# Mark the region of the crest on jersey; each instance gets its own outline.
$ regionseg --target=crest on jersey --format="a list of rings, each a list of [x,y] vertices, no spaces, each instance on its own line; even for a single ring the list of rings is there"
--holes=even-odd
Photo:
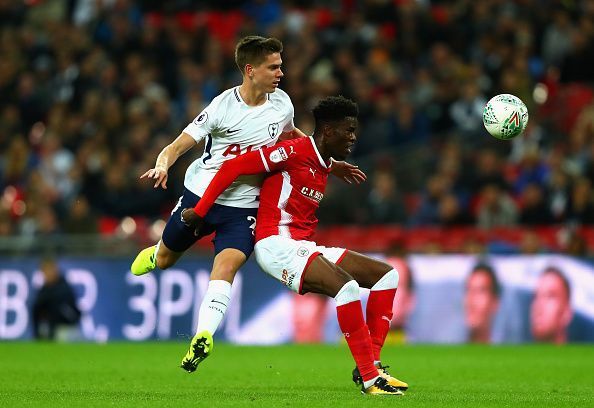
[[[268,129],[271,139],[275,139],[279,134],[279,123],[271,123],[273,124],[269,124]]]
[[[301,257],[305,257],[309,255],[309,251],[308,249],[304,247],[300,247],[297,252],[297,255]]]
[[[271,162],[276,163],[287,160],[288,156],[286,151],[284,147],[279,147],[270,153],[269,158]]]
[[[194,124],[199,126],[205,123],[208,119],[208,115],[206,111],[204,111],[198,115],[194,120]]]

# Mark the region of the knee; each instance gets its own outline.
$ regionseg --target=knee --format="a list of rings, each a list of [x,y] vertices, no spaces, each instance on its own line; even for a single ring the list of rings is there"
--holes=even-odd
[[[360,300],[360,291],[358,283],[354,279],[345,283],[334,297],[338,306]]]
[[[233,282],[236,273],[238,269],[235,264],[236,263],[230,262],[222,262],[216,264],[212,271],[211,275],[211,279],[220,280],[224,280],[228,282]]]

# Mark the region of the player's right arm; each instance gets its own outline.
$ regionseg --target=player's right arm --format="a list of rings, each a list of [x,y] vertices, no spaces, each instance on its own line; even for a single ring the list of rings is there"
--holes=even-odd
[[[197,204],[194,208],[194,212],[199,216],[204,217],[215,201],[233,182],[236,178],[242,175],[250,175],[264,173],[268,170],[263,161],[261,150],[257,150],[243,154],[231,160],[225,161],[215,176],[211,181],[208,187]]]
[[[203,219],[221,193],[225,191],[232,183],[236,178],[242,175],[250,175],[277,171],[285,169],[290,156],[287,152],[287,146],[294,144],[293,141],[287,141],[273,146],[267,147],[243,154],[233,159],[225,161],[212,180],[193,210],[195,214]],[[189,220],[192,215],[184,212],[182,216],[185,220]]]
[[[181,220],[188,226],[196,229],[196,234],[201,229],[204,222],[204,218],[220,194],[228,188],[236,178],[242,175],[258,174],[270,171],[270,167],[266,164],[261,150],[256,150],[239,156],[233,159],[225,161],[214,177],[198,202],[194,208],[187,208],[182,211],[181,216]]]
[[[142,178],[155,179],[154,189],[160,186],[164,189],[167,189],[168,170],[175,162],[179,157],[196,145],[204,147],[204,138],[197,143],[193,137],[183,131],[175,140],[164,148],[157,157],[155,167],[150,169],[139,177]]]

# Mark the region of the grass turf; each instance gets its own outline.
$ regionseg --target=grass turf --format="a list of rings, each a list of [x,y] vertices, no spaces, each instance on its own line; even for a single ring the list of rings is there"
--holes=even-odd
[[[429,407],[571,407],[594,406],[594,346],[576,345],[560,347],[540,345],[520,346],[387,346],[383,353],[384,363],[391,364],[391,372],[411,385],[404,397],[362,396],[349,378],[353,365],[346,346],[313,345],[309,346],[247,347],[216,344],[213,355],[203,363],[195,373],[187,374],[177,366],[185,351],[186,343],[147,343],[69,344],[0,343],[0,406],[137,406],[171,407],[190,406],[206,408],[224,406],[269,407],[345,407],[386,406]]]

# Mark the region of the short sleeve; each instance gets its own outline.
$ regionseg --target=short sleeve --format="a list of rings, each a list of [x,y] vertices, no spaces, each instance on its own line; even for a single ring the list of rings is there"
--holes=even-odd
[[[218,118],[216,117],[217,113],[216,105],[214,101],[202,111],[191,123],[187,125],[183,132],[188,134],[198,142],[205,138],[208,134],[212,133],[214,129],[216,129],[216,125]]]
[[[283,129],[282,128],[282,132],[289,132],[295,129],[294,121],[292,115],[289,120],[286,123]]]
[[[273,172],[283,170],[297,157],[296,145],[292,139],[269,147],[265,147],[259,150],[265,168],[267,172]]]

